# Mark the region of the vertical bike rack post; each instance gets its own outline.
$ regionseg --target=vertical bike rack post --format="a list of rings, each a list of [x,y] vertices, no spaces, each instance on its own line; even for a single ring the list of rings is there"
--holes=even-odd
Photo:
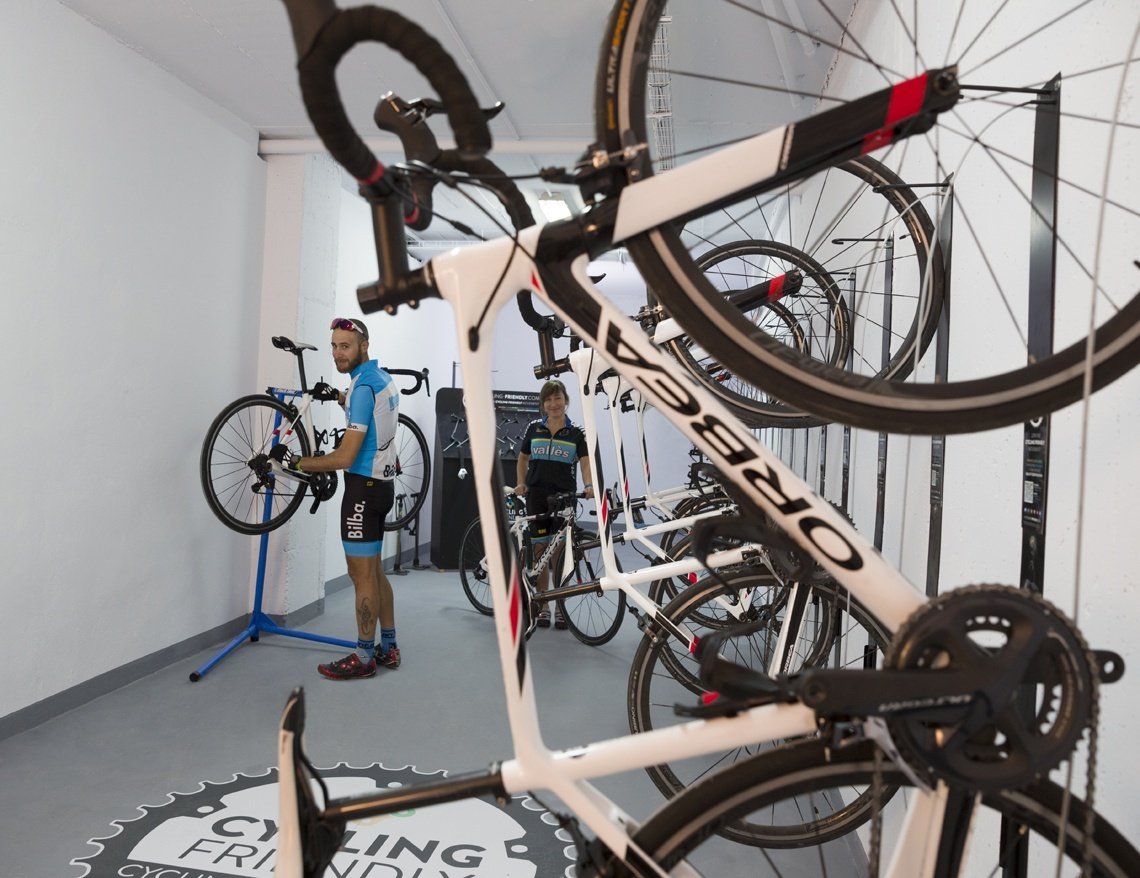
[[[935,357],[935,381],[943,384],[948,378],[949,339],[951,312],[951,293],[952,237],[954,198],[950,178],[947,178],[938,206],[938,244],[941,249],[944,271],[943,303],[938,322]],[[926,585],[926,596],[933,597],[938,594],[942,537],[946,436],[936,435],[931,437],[930,486],[930,501]]]
[[[419,544],[418,540],[420,531],[420,510],[417,510],[413,519],[413,523],[408,530],[409,535],[413,541],[413,555],[411,567],[414,570],[420,570],[431,569],[431,564],[421,564],[419,554]],[[413,494],[413,503],[417,497]]]
[[[1053,354],[1056,251],[1056,234],[1061,77],[1058,73],[1040,92],[1036,103],[1030,226],[1030,251],[1027,337],[1029,362],[1038,361]],[[1041,594],[1043,587],[1050,438],[1050,417],[1046,415],[1027,422],[1024,428],[1022,497],[1022,542],[1020,587]],[[1002,818],[1003,878],[1024,878],[1028,870],[1028,847],[1020,825]],[[1022,700],[1028,717],[1033,718],[1033,691],[1030,687]]]
[[[254,602],[246,628],[204,664],[189,675],[190,682],[197,682],[222,660],[246,641],[257,642],[262,633],[276,634],[355,649],[356,643],[279,626],[262,609],[262,605],[269,532],[260,534],[259,554],[255,584]],[[299,396],[301,392],[271,388],[270,392],[282,401],[288,396]],[[272,501],[272,490],[268,490],[265,497],[263,520],[269,520]],[[275,422],[275,433],[281,426],[281,416],[278,412]]]
[[[394,556],[395,560],[393,568],[390,572],[393,575],[407,575],[408,571],[402,568],[401,561],[401,527],[395,531],[395,541],[396,543]],[[400,495],[395,500],[395,507],[397,519],[403,517],[404,501],[404,496]]]
[[[833,244],[850,244],[862,242],[877,244],[883,242],[885,251],[885,264],[881,351],[881,369],[885,370],[890,363],[890,349],[892,316],[894,232],[884,237],[839,238],[831,240]],[[876,513],[874,532],[875,549],[882,550],[885,515],[886,462],[888,446],[888,434],[880,431],[878,439]],[[847,480],[846,464],[849,451],[850,432],[848,427],[844,435],[845,442],[844,506],[846,512]],[[850,284],[849,311],[854,315],[855,272],[849,275]]]
[[[851,428],[850,424],[843,424],[842,451],[841,486],[840,505],[844,512],[850,517],[851,513],[849,505],[849,488],[851,437]],[[856,273],[852,271],[848,276],[847,305],[852,321],[852,346],[854,343],[854,329]],[[848,361],[848,370],[853,371],[853,357],[849,356]]]
[[[883,320],[881,355],[881,367],[884,371],[890,363],[890,347],[892,319],[894,237],[893,232],[887,236],[884,247],[885,258]],[[885,501],[887,466],[888,434],[880,431],[878,439],[876,508],[876,516],[874,530],[874,546],[880,551],[883,546],[885,515]]]

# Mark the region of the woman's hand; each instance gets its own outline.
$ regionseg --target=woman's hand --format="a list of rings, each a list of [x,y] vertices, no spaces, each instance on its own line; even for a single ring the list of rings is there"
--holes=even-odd
[[[527,492],[527,487],[525,482],[520,481],[513,490],[516,495],[521,496],[525,496]]]

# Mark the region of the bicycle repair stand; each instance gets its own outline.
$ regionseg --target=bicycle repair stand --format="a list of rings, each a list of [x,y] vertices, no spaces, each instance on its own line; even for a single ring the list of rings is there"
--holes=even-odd
[[[261,533],[256,578],[254,604],[247,627],[207,662],[189,675],[190,682],[197,682],[222,660],[246,641],[257,642],[262,633],[275,634],[345,647],[351,650],[356,648],[357,643],[279,626],[262,610],[262,604],[269,532]],[[265,504],[265,514],[268,519],[271,501],[271,494],[267,494]],[[274,389],[272,392],[280,398],[287,392]]]

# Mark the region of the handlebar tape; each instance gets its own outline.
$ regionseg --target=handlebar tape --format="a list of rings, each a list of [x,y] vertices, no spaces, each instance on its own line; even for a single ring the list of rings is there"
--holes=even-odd
[[[366,41],[381,42],[396,51],[416,67],[429,81],[448,110],[449,120],[461,157],[479,159],[492,147],[489,128],[466,79],[453,60],[437,41],[416,24],[392,10],[364,6],[340,10],[326,20],[304,51],[301,34],[294,32],[301,53],[297,66],[304,105],[318,134],[334,159],[364,185],[374,184],[382,177],[384,168],[367,147],[348,119],[335,81],[335,69],[341,58],[358,43]]]

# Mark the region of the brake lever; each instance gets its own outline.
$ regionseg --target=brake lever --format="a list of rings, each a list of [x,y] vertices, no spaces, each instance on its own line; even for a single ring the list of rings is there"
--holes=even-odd
[[[376,107],[373,118],[379,129],[396,134],[400,141],[407,160],[433,166],[442,152],[431,129],[425,122],[427,112],[416,108],[393,93],[389,92],[382,96]],[[421,231],[427,228],[432,220],[432,190],[436,182],[434,178],[417,176],[408,178],[411,189],[411,203],[405,205],[404,221],[409,228]]]
[[[416,111],[424,119],[445,111],[445,107],[441,101],[433,98],[418,98],[406,103],[408,108]],[[480,108],[487,121],[495,118],[505,107],[505,102],[497,101],[493,106]]]

